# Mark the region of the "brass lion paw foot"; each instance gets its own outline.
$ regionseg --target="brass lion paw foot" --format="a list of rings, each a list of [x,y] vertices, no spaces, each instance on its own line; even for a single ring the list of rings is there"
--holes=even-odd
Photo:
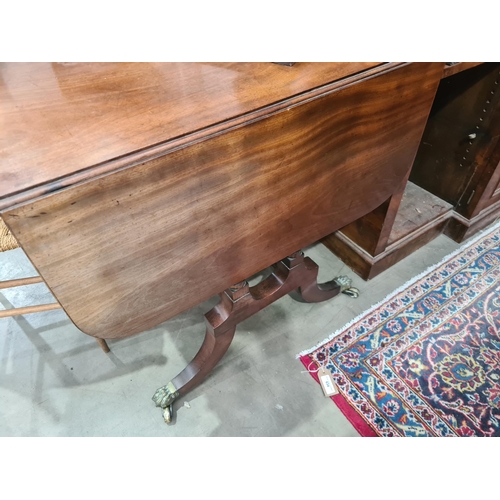
[[[356,288],[351,286],[352,280],[346,276],[339,276],[333,280],[336,284],[340,286],[340,292],[351,297],[355,298],[359,297],[360,291]]]
[[[170,424],[172,420],[173,410],[173,403],[180,395],[171,381],[167,385],[163,386],[156,391],[152,398],[155,403],[157,407],[161,407],[163,410],[163,417],[166,423]]]

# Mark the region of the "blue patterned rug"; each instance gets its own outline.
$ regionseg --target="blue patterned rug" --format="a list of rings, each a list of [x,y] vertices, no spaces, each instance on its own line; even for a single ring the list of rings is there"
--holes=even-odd
[[[331,373],[341,394],[331,397],[363,436],[500,436],[500,224],[480,235],[422,275],[418,276],[318,346],[298,355],[310,372],[324,366]]]

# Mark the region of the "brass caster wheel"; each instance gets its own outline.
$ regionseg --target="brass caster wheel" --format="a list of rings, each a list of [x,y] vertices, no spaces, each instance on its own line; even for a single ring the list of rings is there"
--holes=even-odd
[[[169,425],[171,424],[173,415],[173,404],[171,404],[169,405],[163,409],[163,417],[166,424]]]
[[[347,295],[353,298],[358,298],[360,293],[358,289],[354,287],[351,287],[344,290],[342,290],[342,293]]]

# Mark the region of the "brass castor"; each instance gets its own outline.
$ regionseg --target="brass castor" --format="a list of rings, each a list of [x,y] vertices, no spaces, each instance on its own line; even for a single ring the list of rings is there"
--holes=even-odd
[[[358,298],[360,293],[358,289],[354,287],[349,287],[351,288],[346,289],[341,292],[342,293],[349,296],[353,298]]]
[[[171,424],[173,415],[173,404],[170,404],[170,405],[164,408],[163,411],[163,417],[166,424],[169,425]]]

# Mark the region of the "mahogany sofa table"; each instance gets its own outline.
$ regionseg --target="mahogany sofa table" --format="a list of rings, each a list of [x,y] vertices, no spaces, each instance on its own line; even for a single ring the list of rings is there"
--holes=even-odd
[[[202,381],[229,348],[237,323],[283,295],[297,289],[305,301],[320,301],[350,289],[348,280],[337,279],[323,285],[316,284],[317,266],[299,250],[363,216],[392,196],[408,176],[442,71],[441,63],[296,63],[292,66],[263,63],[4,63],[0,65],[0,214],[63,309],[82,332],[97,338],[111,339],[129,336],[149,329],[219,293],[222,301],[206,315],[207,333],[199,353],[183,372],[156,392],[153,399],[170,421],[172,401]],[[271,265],[272,275],[251,289],[244,280]]]

